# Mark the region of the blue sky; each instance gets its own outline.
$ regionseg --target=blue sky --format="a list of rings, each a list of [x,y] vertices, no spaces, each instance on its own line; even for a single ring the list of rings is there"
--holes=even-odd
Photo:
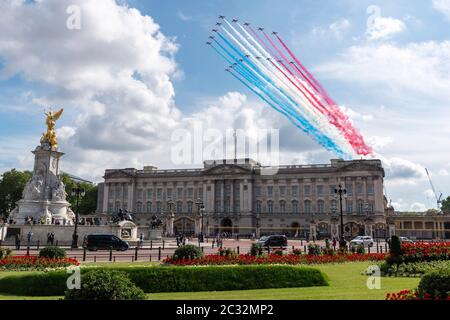
[[[450,168],[449,134],[450,80],[450,0],[418,1],[268,1],[112,1],[60,0],[28,1],[18,5],[9,0],[0,0],[0,9],[4,14],[0,27],[0,170],[31,168],[32,158],[30,152],[36,145],[43,130],[43,111],[50,106],[65,106],[65,112],[59,124],[60,146],[66,154],[62,168],[85,178],[100,181],[102,173],[108,167],[141,167],[144,163],[173,168],[166,147],[174,128],[188,127],[193,119],[222,130],[241,127],[246,130],[264,127],[280,129],[282,158],[285,163],[304,162],[327,163],[334,155],[322,149],[263,104],[250,92],[224,72],[225,63],[204,44],[219,14],[277,31],[347,113],[373,147],[386,168],[386,187],[389,197],[399,210],[421,210],[434,206],[430,188],[424,172],[425,167],[429,168],[438,189],[448,196]],[[71,3],[81,6],[82,28],[74,32],[64,28],[65,10]],[[126,75],[130,70],[143,75],[138,79]]]

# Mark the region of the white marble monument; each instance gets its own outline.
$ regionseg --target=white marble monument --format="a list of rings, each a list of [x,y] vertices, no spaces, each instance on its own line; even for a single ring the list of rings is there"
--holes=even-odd
[[[23,191],[22,199],[17,202],[17,207],[10,214],[9,221],[13,220],[16,224],[21,225],[34,221],[38,224],[48,224],[73,225],[75,216],[70,208],[70,204],[66,199],[66,195],[64,183],[59,179],[59,161],[63,153],[58,150],[57,140],[55,132],[55,121],[59,118],[62,113],[62,109],[56,113],[50,112],[46,113],[47,132],[43,134],[40,145],[32,152],[35,156],[33,172],[32,178],[28,181]]]

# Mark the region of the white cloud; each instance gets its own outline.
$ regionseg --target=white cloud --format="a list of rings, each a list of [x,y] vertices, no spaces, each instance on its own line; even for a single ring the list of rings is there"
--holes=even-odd
[[[427,208],[425,204],[419,202],[415,202],[410,206],[409,211],[414,212],[423,212],[427,210]]]
[[[325,27],[320,26],[318,27],[313,28],[312,33],[316,36],[328,36],[330,35],[338,39],[341,39],[344,34],[345,33],[352,27],[351,22],[347,19],[342,18],[336,21]]]
[[[437,101],[449,103],[450,97],[450,53],[450,41],[444,41],[440,42],[430,41],[431,42],[412,43],[405,46],[390,44],[352,46],[341,53],[338,58],[333,61],[322,64],[317,69],[323,76],[358,85],[370,85],[375,90],[391,94],[404,101],[405,97],[424,98],[429,101]]]
[[[373,19],[373,22],[367,28],[366,32],[366,36],[368,40],[379,40],[390,39],[396,34],[403,32],[406,28],[405,23],[401,20],[396,19],[389,17],[377,17]]]
[[[390,184],[417,184],[417,182],[426,178],[425,169],[424,167],[418,164],[408,160],[397,157],[388,158],[380,155],[376,155],[382,160],[386,175],[386,177],[389,181]]]
[[[450,0],[433,0],[433,8],[439,11],[447,17],[447,19],[450,19]]]
[[[346,115],[353,121],[357,120],[368,121],[372,120],[373,119],[373,115],[371,114],[365,114],[358,112],[353,109],[349,107],[343,106],[341,106],[341,108]]]
[[[449,176],[450,174],[448,170],[446,169],[440,169],[438,172],[439,175],[442,176]]]

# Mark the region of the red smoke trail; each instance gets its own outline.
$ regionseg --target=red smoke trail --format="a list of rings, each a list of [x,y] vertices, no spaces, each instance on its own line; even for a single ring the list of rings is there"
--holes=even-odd
[[[372,153],[371,147],[366,144],[361,134],[355,129],[346,115],[342,113],[342,112],[335,102],[331,99],[326,91],[301,63],[276,33],[275,35],[281,44],[298,65],[300,68],[299,70],[295,64],[294,65],[303,77],[303,72],[306,74],[305,81],[308,77],[312,82],[308,81],[324,99],[333,112],[331,114],[328,110],[327,115],[331,115],[330,123],[334,124],[340,130],[351,145],[357,154],[367,155]],[[276,48],[277,52],[281,53],[274,45],[272,41],[269,42]],[[266,38],[271,39],[264,33]],[[280,54],[284,58],[286,57],[282,54]],[[314,87],[311,82],[315,83]]]

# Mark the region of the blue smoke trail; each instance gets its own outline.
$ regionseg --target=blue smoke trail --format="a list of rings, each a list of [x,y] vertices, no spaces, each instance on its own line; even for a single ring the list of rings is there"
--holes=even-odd
[[[291,106],[293,104],[299,107],[298,104],[269,78],[252,62],[238,49],[219,33],[218,34],[221,39],[235,52],[243,59],[239,59],[226,49],[216,40],[214,41],[240,66],[245,70],[241,75],[267,95],[276,104],[283,107],[293,117],[303,125],[302,131],[304,131],[310,135],[317,142],[329,150],[336,152],[339,156],[344,156],[345,154],[339,146],[327,136],[320,131],[301,115],[296,109]],[[275,91],[267,87],[267,85],[263,83],[258,79],[257,74],[277,90]],[[231,61],[221,54],[221,55],[227,62],[231,62]],[[252,70],[243,63],[244,60],[253,70]],[[288,116],[285,111],[282,115]],[[289,101],[283,102],[278,99],[285,100]],[[275,95],[279,98],[276,98],[272,95]]]

